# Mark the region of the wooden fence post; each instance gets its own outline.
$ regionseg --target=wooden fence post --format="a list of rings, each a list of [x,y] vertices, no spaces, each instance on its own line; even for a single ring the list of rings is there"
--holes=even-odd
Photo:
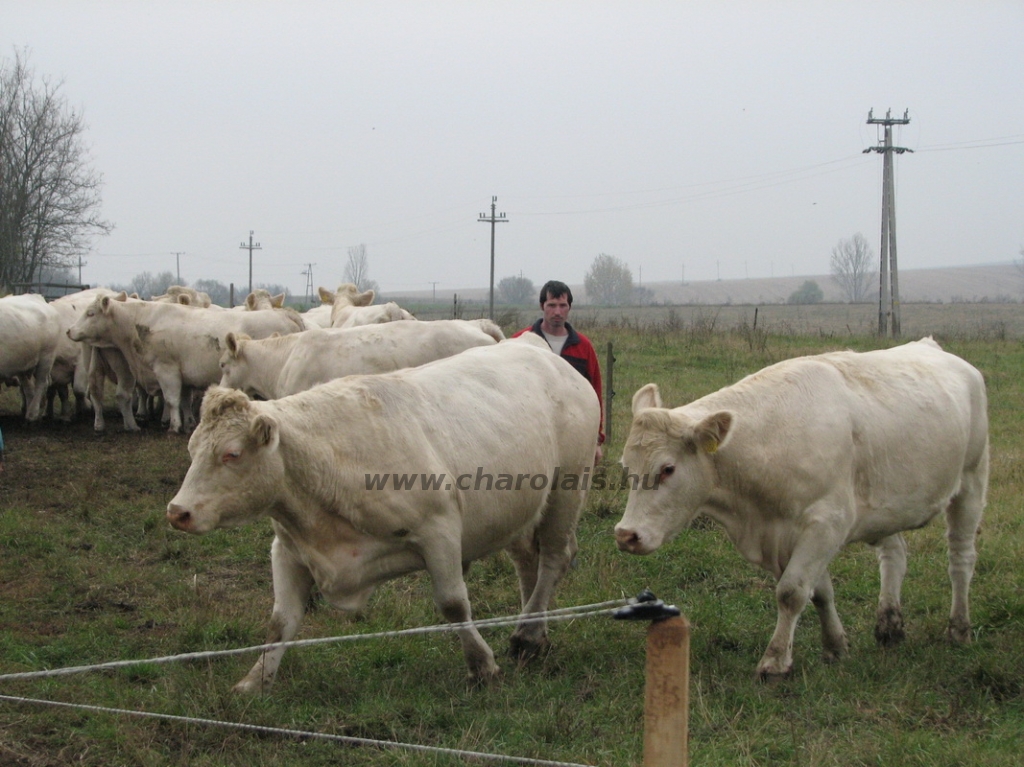
[[[690,630],[688,621],[682,615],[652,622],[648,628],[644,722],[644,767],[688,767],[689,654]]]
[[[605,443],[610,444],[612,437],[612,401],[615,395],[613,386],[614,368],[615,359],[613,353],[613,344],[610,340],[607,345],[606,368],[604,379],[604,421]]]
[[[613,617],[620,620],[650,620],[647,639],[644,720],[643,767],[688,767],[689,665],[690,625],[675,605],[666,605],[648,589],[644,589],[635,599],[629,599],[627,606],[614,610]]]

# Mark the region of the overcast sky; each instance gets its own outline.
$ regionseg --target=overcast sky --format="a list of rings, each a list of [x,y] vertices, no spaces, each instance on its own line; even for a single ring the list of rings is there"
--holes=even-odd
[[[141,272],[180,271],[182,280],[211,279],[248,286],[249,252],[238,247],[254,229],[253,280],[305,293],[308,269],[315,287],[340,283],[349,246],[366,244],[371,276],[386,293],[435,289],[440,296],[489,283],[491,225],[478,221],[494,197],[509,221],[496,226],[496,279],[512,275],[579,283],[598,253],[616,255],[641,282],[828,274],[831,248],[859,231],[879,251],[882,157],[862,151],[882,138],[866,116],[909,111],[910,124],[894,131],[895,144],[915,150],[896,159],[898,250],[901,269],[1009,262],[1024,246],[1024,2],[967,2],[585,1],[342,2],[0,0],[0,58],[10,62],[16,49],[27,49],[37,75],[58,79],[69,104],[84,111],[91,160],[104,179],[102,216],[117,226],[111,235],[96,239],[81,276],[89,284],[125,284]]]

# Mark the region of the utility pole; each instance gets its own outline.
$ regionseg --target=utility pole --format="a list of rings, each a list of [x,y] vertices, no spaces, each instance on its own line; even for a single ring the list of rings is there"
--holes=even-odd
[[[892,125],[907,125],[911,121],[907,109],[902,118],[891,118],[891,109],[887,111],[885,118],[875,118],[871,109],[866,123],[884,125],[884,137],[881,145],[864,149],[864,153],[877,152],[883,155],[882,209],[880,260],[879,316],[878,334],[885,337],[888,333],[888,316],[892,316],[892,337],[897,338],[901,337],[896,237],[895,200],[893,162],[892,155],[914,151],[904,147],[892,146]]]
[[[240,246],[241,249],[247,249],[249,252],[249,281],[248,292],[251,293],[253,284],[252,273],[252,254],[253,250],[258,250],[262,248],[258,242],[254,243],[253,240],[254,231],[250,229],[249,237],[249,241],[248,245],[243,241]]]
[[[491,214],[489,218],[482,212],[477,221],[491,223],[490,277],[490,288],[489,317],[493,322],[494,316],[494,287],[495,265],[495,224],[501,222],[508,222],[504,212],[500,214],[496,214],[496,196],[492,196]]]
[[[172,252],[176,257],[176,268],[177,282],[180,286],[181,283],[180,270],[180,255],[186,254],[183,252]]]
[[[312,267],[316,264],[312,263],[307,263],[307,269],[301,273],[307,277],[306,284],[306,305],[310,307],[312,306],[313,296],[313,288]]]
[[[432,303],[436,303],[436,286],[438,283],[438,281],[433,281],[430,283],[432,286]]]

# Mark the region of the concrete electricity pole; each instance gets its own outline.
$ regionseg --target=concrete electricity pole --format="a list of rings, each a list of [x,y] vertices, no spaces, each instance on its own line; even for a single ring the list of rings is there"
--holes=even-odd
[[[490,288],[489,317],[493,322],[494,316],[494,287],[495,265],[495,224],[501,222],[508,222],[504,212],[500,214],[496,214],[496,196],[492,196],[491,214],[489,218],[482,212],[477,221],[491,223],[491,240],[490,263]]]
[[[186,254],[184,252],[174,252],[174,255],[176,255],[176,267],[177,281],[179,285],[181,284],[180,269],[180,255]]]
[[[307,263],[307,269],[302,272],[303,275],[307,277],[305,293],[306,297],[306,303],[307,307],[312,307],[313,295],[313,286],[312,267],[316,264],[312,263]]]
[[[903,118],[891,118],[891,109],[887,111],[885,118],[873,118],[873,109],[869,111],[867,123],[884,125],[884,138],[881,145],[864,149],[864,153],[877,152],[883,155],[882,208],[880,263],[879,318],[878,333],[881,337],[887,335],[888,315],[892,315],[892,337],[897,338],[901,337],[896,238],[894,177],[892,155],[914,151],[908,148],[892,146],[892,125],[907,125],[911,121],[906,109]]]
[[[262,248],[258,242],[254,243],[253,240],[254,231],[250,229],[249,237],[249,241],[248,245],[243,241],[240,246],[241,249],[247,249],[249,252],[249,280],[248,293],[252,293],[252,287],[253,283],[252,276],[252,254],[253,250],[258,250]]]

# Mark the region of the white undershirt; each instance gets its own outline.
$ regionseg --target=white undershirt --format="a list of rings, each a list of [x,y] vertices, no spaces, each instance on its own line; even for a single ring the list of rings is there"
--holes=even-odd
[[[542,331],[544,338],[555,353],[560,356],[563,348],[569,336],[568,334],[562,335],[560,336],[550,335]]]

